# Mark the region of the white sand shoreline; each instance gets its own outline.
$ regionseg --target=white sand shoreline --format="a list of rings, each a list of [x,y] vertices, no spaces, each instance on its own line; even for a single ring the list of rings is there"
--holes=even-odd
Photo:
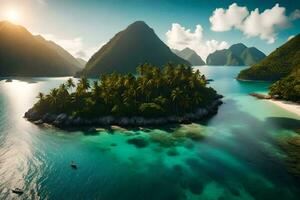
[[[271,102],[276,105],[290,112],[297,114],[299,117],[300,115],[300,104],[294,102],[281,100],[267,99],[267,101]]]

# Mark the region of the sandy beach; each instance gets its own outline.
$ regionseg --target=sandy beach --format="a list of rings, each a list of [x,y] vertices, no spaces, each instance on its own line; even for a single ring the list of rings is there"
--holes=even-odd
[[[279,100],[275,100],[271,99],[266,101],[269,101],[284,109],[285,109],[298,115],[299,117],[300,115],[300,104],[288,101]]]

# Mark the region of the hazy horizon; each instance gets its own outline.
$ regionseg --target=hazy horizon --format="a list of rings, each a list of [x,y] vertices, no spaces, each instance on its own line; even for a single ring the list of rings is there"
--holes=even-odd
[[[87,59],[118,32],[122,30],[135,21],[145,21],[170,48],[181,49],[188,47],[194,50],[205,60],[207,55],[215,50],[227,48],[232,44],[243,43],[250,47],[255,46],[266,54],[268,54],[292,37],[300,32],[300,16],[300,1],[269,1],[265,2],[251,1],[213,1],[209,2],[192,0],[184,1],[159,1],[131,0],[125,3],[119,0],[109,1],[100,1],[90,0],[86,1],[28,0],[0,0],[1,4],[0,11],[0,20],[7,20],[25,27],[32,33],[36,35],[40,34],[47,39],[55,42],[70,52],[73,56]]]

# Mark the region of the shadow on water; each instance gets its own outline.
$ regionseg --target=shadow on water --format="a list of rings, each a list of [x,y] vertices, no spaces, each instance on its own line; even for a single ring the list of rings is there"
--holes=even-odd
[[[274,128],[275,126],[276,128],[277,129],[281,129],[293,131],[300,128],[300,120],[288,118],[280,117],[269,117],[266,119],[266,123],[268,124],[272,124]]]
[[[238,106],[234,100],[227,100],[225,106],[224,111],[210,119],[202,123],[212,127],[216,128],[216,133],[211,137],[197,143],[196,152],[195,157],[177,157],[177,159],[184,159],[182,164],[173,164],[171,167],[165,164],[165,158],[157,155],[157,158],[152,163],[145,165],[142,160],[129,163],[127,168],[134,170],[117,180],[118,184],[106,191],[102,191],[101,198],[108,199],[190,199],[189,194],[199,199],[209,199],[209,196],[214,196],[214,199],[231,199],[234,197],[242,199],[249,199],[249,197],[256,199],[298,199],[300,194],[299,187],[299,180],[289,174],[284,167],[280,158],[276,156],[276,132],[282,130],[293,130],[299,126],[300,121],[295,119],[276,117],[269,117],[263,120],[260,120],[238,109]],[[171,126],[163,129],[173,131],[178,127]],[[224,131],[231,133],[229,136],[224,135]],[[214,194],[217,190],[222,191],[218,194]],[[115,194],[113,191],[119,191]]]
[[[205,154],[205,150],[199,156],[211,167],[205,167],[200,163],[198,158],[191,158],[185,161],[190,166],[194,172],[199,172],[198,177],[205,177],[206,174],[215,181],[227,188],[230,189],[230,185],[227,180],[232,180],[232,182],[241,184],[247,192],[257,199],[297,199],[300,193],[299,188],[299,180],[287,173],[280,158],[276,156],[276,152],[281,151],[277,148],[276,133],[281,130],[288,130],[292,131],[300,126],[300,120],[278,117],[269,117],[264,120],[260,120],[246,113],[239,110],[235,100],[227,100],[224,106],[215,117],[206,121],[205,124],[209,126],[215,126],[218,128],[216,136],[217,138],[209,139],[209,145],[227,155],[233,156],[235,160],[239,161],[243,165],[239,167],[238,163],[231,162],[227,162],[221,159],[222,154],[218,155]],[[221,140],[224,131],[231,133],[226,142]],[[261,178],[254,178],[250,176],[256,174]],[[290,183],[287,188],[286,183]],[[221,129],[226,127],[228,130]],[[275,132],[275,136],[271,134]],[[265,182],[260,180],[267,180]],[[269,182],[272,186],[270,188]]]

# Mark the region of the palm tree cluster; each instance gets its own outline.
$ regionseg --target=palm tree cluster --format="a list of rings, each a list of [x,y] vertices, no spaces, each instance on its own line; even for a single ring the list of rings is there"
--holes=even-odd
[[[123,75],[115,73],[102,75],[99,80],[93,81],[89,80],[85,77],[80,78],[76,85],[71,77],[66,83],[62,84],[57,88],[52,89],[49,94],[45,95],[41,93],[38,96],[39,100],[35,105],[36,110],[42,114],[49,113],[57,114],[61,113],[65,113],[72,116],[88,117],[115,116],[119,117],[126,116],[135,116],[152,117],[174,115],[181,115],[186,113],[195,111],[195,109],[209,105],[215,98],[217,94],[214,89],[207,87],[205,76],[201,74],[198,70],[194,72],[192,68],[187,66],[168,64],[161,69],[157,67],[146,64],[137,67],[137,75],[129,74]]]

